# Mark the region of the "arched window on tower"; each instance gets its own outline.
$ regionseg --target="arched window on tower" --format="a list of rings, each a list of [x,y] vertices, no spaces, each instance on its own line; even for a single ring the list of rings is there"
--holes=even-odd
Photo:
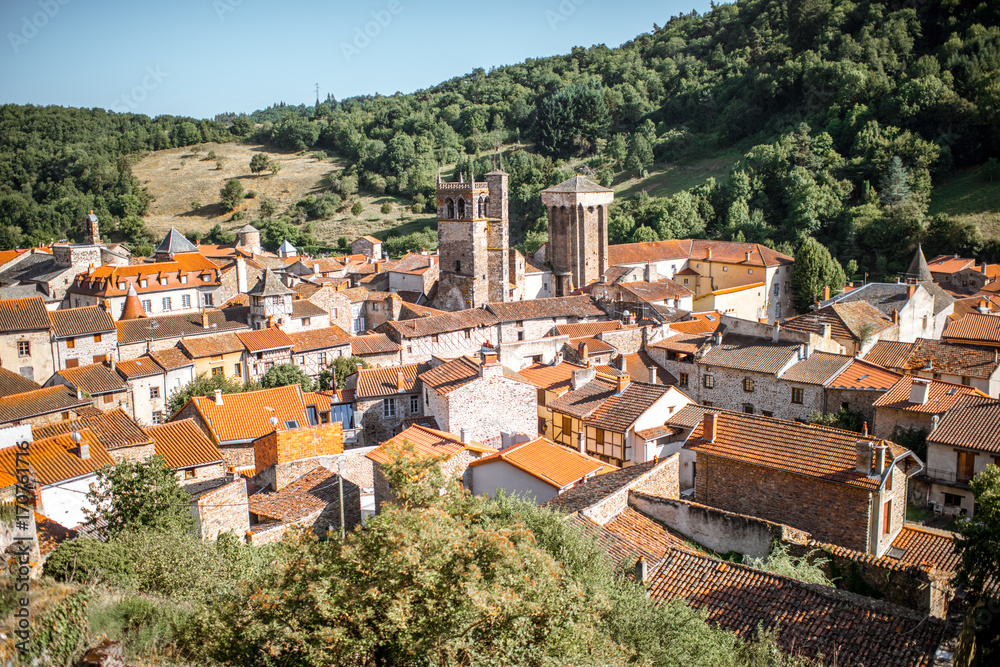
[[[481,206],[480,217],[489,217],[490,213],[489,210],[490,204],[488,195],[485,197],[481,198],[480,202]]]
[[[465,219],[465,201],[463,197],[458,200],[458,219]]]
[[[454,219],[455,215],[455,209],[454,202],[450,197],[446,201],[446,215],[447,219]]]

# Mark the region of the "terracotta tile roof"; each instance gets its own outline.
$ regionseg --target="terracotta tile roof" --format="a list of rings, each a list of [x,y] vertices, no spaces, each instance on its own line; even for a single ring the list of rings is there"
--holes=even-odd
[[[962,319],[968,315],[973,314],[981,315],[988,314],[995,314],[1000,312],[1000,297],[990,294],[980,294],[980,295],[957,299],[955,302],[953,312],[949,319],[949,323],[943,336],[947,338],[947,330],[952,322]],[[975,335],[981,335],[977,331]]]
[[[294,347],[294,343],[290,337],[278,327],[270,327],[252,331],[244,332],[239,332],[236,334],[249,352],[256,353],[277,349]]]
[[[587,418],[587,424],[594,427],[624,433],[648,410],[659,400],[671,390],[669,386],[648,384],[637,382],[631,382],[620,395],[613,394]]]
[[[555,326],[556,335],[568,335],[572,338],[581,337],[592,337],[607,331],[615,331],[625,328],[620,321],[599,321],[595,322],[588,322],[568,324],[560,324]]]
[[[400,319],[411,319],[434,316],[443,314],[447,312],[426,306],[407,302],[402,305],[400,311]]]
[[[628,283],[623,283],[618,286],[624,296],[630,296],[636,301],[649,302],[670,300],[694,295],[693,291],[671,280],[667,280],[659,282],[640,281]]]
[[[522,320],[546,318],[585,317],[605,317],[604,311],[595,305],[592,299],[585,295],[575,296],[545,298],[506,303],[493,303],[487,304],[486,308],[495,315],[500,322],[509,322]]]
[[[422,318],[387,322],[378,328],[386,327],[395,332],[402,338],[417,338],[467,329],[496,325],[499,320],[490,312],[484,309],[468,309]]]
[[[36,390],[41,388],[40,384],[0,366],[0,397]]]
[[[856,470],[857,443],[863,436],[854,432],[808,424],[734,412],[716,414],[716,438],[711,442],[703,439],[702,423],[695,427],[685,447],[694,451],[745,463],[827,481],[841,483],[871,491],[878,488],[880,481],[878,476],[871,477]],[[903,449],[890,447],[887,453],[888,464],[894,461]]]
[[[616,352],[617,348],[598,338],[584,336],[569,339],[567,344],[574,349],[579,350],[582,344],[586,344],[588,349],[588,354],[596,354],[601,353]]]
[[[906,524],[892,543],[892,547],[902,550],[901,561],[916,565],[929,565],[946,572],[956,572],[961,562],[961,557],[955,553],[954,544],[956,533],[926,527],[913,524]]]
[[[369,235],[366,235],[361,237],[357,240],[363,239],[371,243],[376,244],[380,244],[381,242],[380,240],[374,237]]]
[[[695,319],[670,323],[670,329],[673,331],[686,334],[709,334],[715,331],[719,324],[718,319],[714,322],[699,318]]]
[[[790,257],[759,244],[687,239],[679,240],[610,245],[608,251],[610,265],[637,264],[675,259],[681,260],[690,258],[691,261],[707,261],[711,249],[711,261],[758,267],[770,267],[791,264],[794,260]],[[745,256],[749,251],[750,259]]]
[[[234,307],[217,310],[207,310],[209,329],[203,326],[201,312],[185,313],[174,315],[157,315],[146,318],[121,321],[116,322],[119,344],[129,344],[143,342],[148,339],[156,340],[186,336],[196,337],[210,333],[248,329],[248,307]]]
[[[72,293],[103,297],[127,296],[130,288],[142,295],[204,285],[215,286],[219,285],[218,268],[212,261],[196,252],[179,254],[170,261],[118,266],[106,265],[78,275],[68,291]],[[147,282],[146,287],[142,286],[143,279]]]
[[[959,319],[948,322],[942,335],[943,339],[959,342],[986,342],[992,344],[1000,344],[1000,315],[990,314],[971,313]]]
[[[830,324],[831,337],[838,340],[860,341],[865,327],[870,327],[869,334],[877,333],[893,326],[893,322],[878,309],[863,301],[846,303],[835,303],[810,313],[791,318],[782,322],[782,327],[797,331],[821,334],[821,324]]]
[[[106,413],[102,412],[92,415],[32,427],[32,432],[35,439],[47,438],[60,434],[70,433],[74,430],[89,429],[108,451],[123,447],[129,447],[149,443],[151,439],[121,407]]]
[[[338,500],[339,487],[336,473],[322,466],[318,466],[295,481],[275,493],[260,493],[252,495],[248,498],[248,511],[263,518],[284,523],[300,521],[322,510],[329,504]]]
[[[658,384],[671,385],[677,385],[677,380],[671,373],[659,366],[643,349],[638,352],[624,356],[626,364],[625,368],[632,380],[639,382],[649,382],[649,369],[654,367],[656,374],[656,380]]]
[[[695,334],[679,333],[654,343],[651,347],[663,349],[670,351],[688,354],[695,354],[706,343],[710,340],[711,336],[707,334]]]
[[[439,394],[444,395],[462,387],[479,378],[481,364],[479,360],[468,356],[463,356],[421,373],[419,377],[423,384],[436,390]],[[529,383],[526,379],[507,367],[503,367],[503,375],[508,379],[525,383]]]
[[[310,301],[301,299],[293,301],[292,308],[291,318],[294,319],[309,317],[318,317],[328,315],[327,311]]]
[[[653,440],[678,434],[682,431],[678,428],[665,426],[657,426],[648,429],[636,430],[634,435],[644,440]]]
[[[958,447],[996,454],[1000,454],[1000,401],[975,395],[957,396],[952,406],[942,417],[935,428],[927,437],[927,441],[950,447]]]
[[[652,461],[623,468],[604,474],[591,477],[584,483],[567,490],[546,502],[544,506],[562,513],[570,514],[584,510],[602,501],[623,489],[631,488],[641,481],[644,475],[653,471],[657,466],[665,465],[666,459],[658,461]]]
[[[930,339],[918,338],[913,344],[909,357],[904,368],[915,371],[925,369],[946,373],[988,379],[1000,364],[997,351],[993,348]]]
[[[812,352],[808,358],[793,365],[780,376],[782,380],[807,384],[823,385],[853,360],[852,356],[820,352]]]
[[[517,372],[529,382],[540,388],[559,393],[570,389],[572,385],[572,376],[574,371],[583,368],[583,366],[565,361],[555,365],[550,365],[539,362],[534,363],[530,366]]]
[[[976,268],[975,259],[967,258],[962,258],[952,255],[942,255],[926,262],[931,273],[948,274],[952,274],[967,268]]]
[[[148,355],[144,355],[135,359],[118,362],[115,364],[115,368],[118,373],[127,380],[131,380],[163,374],[163,368],[158,364]]]
[[[125,391],[125,384],[118,375],[102,362],[73,368],[69,368],[59,371],[57,375],[67,380],[73,388],[78,388],[92,395],[97,395]]]
[[[909,357],[913,347],[913,343],[909,343],[894,341],[880,340],[862,357],[869,362],[885,368],[894,368],[901,369],[906,368],[906,363]]]
[[[51,311],[50,316],[55,334],[57,338],[65,338],[86,335],[100,334],[116,331],[114,321],[103,307],[97,305]]]
[[[969,386],[934,380],[923,380],[929,383],[928,398],[924,404],[910,402],[912,384],[914,380],[914,376],[904,375],[885,393],[872,404],[877,408],[883,408],[930,414],[941,414],[951,409],[962,395],[971,395],[986,396],[981,392]]]
[[[353,336],[351,340],[352,354],[359,356],[400,352],[401,346],[393,341],[385,334],[381,333],[358,336]]]
[[[367,300],[369,290],[364,287],[355,287],[342,290],[339,292],[351,302],[354,303]]]
[[[395,395],[399,393],[411,393],[416,391],[416,383],[419,375],[430,368],[428,364],[411,364],[407,365],[379,368],[363,369],[349,376],[345,381],[346,388],[352,389],[358,399]],[[402,373],[402,389],[398,386],[399,373]]]
[[[33,417],[56,412],[79,411],[85,406],[91,406],[91,401],[85,398],[78,399],[75,390],[60,384],[53,386],[11,395],[0,398],[0,424],[15,422]]]
[[[51,554],[63,541],[75,539],[78,535],[77,531],[66,527],[50,519],[39,513],[35,512],[35,521],[40,555],[44,558]]]
[[[488,455],[470,463],[469,467],[474,467],[502,461],[558,489],[564,488],[592,475],[616,469],[598,460],[557,444],[540,436],[532,440],[514,445],[496,453]]]
[[[193,360],[189,357],[178,347],[173,347],[160,350],[150,351],[149,354],[163,369],[168,371],[194,365]]]
[[[202,466],[222,462],[223,456],[216,446],[196,424],[193,419],[184,419],[146,427],[145,432],[154,442],[156,455],[163,456],[170,468],[181,469]]]
[[[437,255],[424,255],[412,253],[400,259],[390,270],[393,272],[403,273],[422,274],[435,265],[437,261]]]
[[[900,379],[902,375],[886,369],[876,364],[860,359],[854,358],[846,368],[829,381],[827,387],[833,389],[861,390],[872,391],[886,391]]]
[[[30,297],[26,298],[6,299],[0,300],[0,333],[7,333],[32,330],[46,330],[52,328],[52,323],[41,297]]]
[[[722,344],[713,346],[701,359],[700,364],[704,367],[720,367],[766,374],[776,374],[798,355],[800,343],[781,341],[773,342],[769,339],[742,335],[728,334],[723,337]]]
[[[750,640],[760,631],[775,631],[778,645],[783,649],[810,658],[836,656],[837,664],[896,665],[903,667],[928,667],[934,663],[935,654],[944,634],[944,621],[892,605],[835,589],[806,583],[739,564],[723,561],[683,549],[672,549],[650,575],[647,586],[651,600],[658,605],[684,599],[689,606],[706,614],[706,622]]]
[[[548,407],[552,410],[579,418],[584,419],[590,416],[614,394],[616,385],[615,380],[608,377],[599,375],[596,379],[582,386],[575,390],[571,390],[561,395],[548,403]]]
[[[222,444],[239,441],[250,441],[272,432],[274,428],[269,421],[272,416],[278,417],[280,426],[292,420],[300,426],[309,424],[303,401],[301,388],[298,384],[249,392],[222,395],[223,405],[216,405],[214,396],[191,398],[211,430],[217,443]]]
[[[293,333],[289,335],[294,344],[294,350],[298,352],[331,348],[335,347],[353,345],[352,336],[336,325],[328,327]]]
[[[191,358],[197,359],[243,351],[245,348],[240,338],[235,333],[224,333],[183,339],[178,344]]]
[[[692,240],[669,240],[665,241],[609,245],[608,250],[609,264],[613,266],[625,264],[639,264],[674,259],[683,260],[691,255]]]
[[[674,548],[689,549],[683,537],[672,532],[657,522],[631,507],[627,507],[603,525],[579,514],[574,515],[571,520],[587,533],[593,536],[614,563],[629,567],[633,566],[640,555],[650,563],[654,564],[662,560],[669,551]]]
[[[29,466],[40,485],[44,487],[92,474],[98,469],[115,463],[95,435],[88,429],[79,430],[81,437],[81,444],[87,443],[89,447],[89,458],[85,459],[81,458],[79,447],[73,440],[70,433],[61,434],[42,439],[37,439],[31,444]],[[16,468],[15,452],[17,448],[9,447],[0,450],[0,470],[14,476]]]
[[[365,455],[375,463],[386,464],[390,463],[394,460],[387,451],[389,446],[397,447],[406,442],[415,449],[418,455],[425,456],[443,456],[448,459],[464,449],[468,449],[483,453],[492,453],[496,450],[484,447],[477,443],[463,443],[459,437],[449,433],[419,425],[413,425],[383,444],[378,448]]]
[[[686,429],[693,429],[702,423],[705,412],[719,413],[728,412],[717,408],[694,404],[690,404],[682,407],[667,418],[666,425]]]

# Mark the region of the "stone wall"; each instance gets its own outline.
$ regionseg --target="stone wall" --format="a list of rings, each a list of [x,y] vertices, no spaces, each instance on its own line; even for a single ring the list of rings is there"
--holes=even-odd
[[[244,443],[246,444],[228,445],[219,445],[219,449],[227,466],[236,469],[255,468],[255,451],[252,443]]]
[[[696,387],[693,383],[694,378],[689,377],[689,390],[697,394],[698,402],[708,401],[715,407],[742,412],[745,406],[752,406],[754,413],[767,413],[776,418],[790,420],[807,420],[812,413],[824,410],[823,386],[784,382],[774,375],[706,366],[700,366],[699,371],[700,376]],[[799,404],[791,403],[791,391],[793,387],[803,389],[803,402]],[[703,378],[707,375],[713,376],[714,388],[705,388]],[[753,381],[753,391],[744,391],[743,381],[748,378]],[[673,366],[681,365],[674,361]]]
[[[599,524],[603,525],[619,514],[628,506],[630,492],[634,489],[649,494],[675,498],[679,496],[678,473],[678,455],[674,454],[668,457],[648,471],[620,489],[604,498],[599,502],[581,511],[582,514]]]
[[[56,355],[54,371],[67,369],[66,361],[71,360],[76,360],[78,366],[90,365],[96,362],[104,361],[106,355],[110,354],[114,360],[118,361],[118,350],[117,331],[100,334],[101,338],[100,342],[95,342],[95,335],[78,336],[74,338],[57,339],[55,343]],[[69,348],[67,344],[69,340],[73,340],[73,347]]]
[[[135,462],[145,461],[155,455],[155,445],[152,443],[146,443],[133,446],[121,447],[106,450],[116,464],[124,461]]]
[[[551,364],[569,339],[569,335],[545,337],[531,340],[505,342],[497,345],[498,359],[500,363],[516,371],[525,368],[533,363],[533,358],[539,357],[542,363]]]
[[[867,491],[841,484],[721,458],[698,452],[694,500],[699,503],[739,514],[749,515],[792,526],[811,533],[818,539],[863,552],[868,550],[870,496]]]
[[[0,342],[0,365],[12,372],[26,376],[38,383],[43,384],[52,376],[54,369],[52,346],[50,342],[50,332],[47,330],[34,332],[13,332],[3,336]],[[18,342],[27,342],[29,355],[21,356],[18,350]]]
[[[920,413],[881,407],[877,407],[873,433],[876,438],[892,439],[896,430],[903,429],[922,429],[929,433],[932,429],[932,413]]]
[[[537,388],[533,385],[509,379],[501,375],[479,378],[444,396],[444,414],[434,413],[441,428],[456,435],[465,429],[468,440],[479,442],[486,446],[500,448],[501,432],[512,434],[523,433],[533,437],[537,434]],[[502,373],[502,366],[497,369]]]
[[[644,333],[644,328],[628,328],[624,329],[608,331],[601,333],[598,337],[605,342],[615,347],[620,354],[627,355],[636,353],[643,348]]]
[[[221,533],[232,532],[242,540],[249,527],[246,480],[242,478],[238,478],[233,481],[203,494],[194,501],[196,515],[202,539],[214,541]]]
[[[432,356],[439,356],[447,358],[452,358],[465,355],[475,355],[485,343],[496,343],[498,339],[498,326],[492,325],[441,333],[434,335],[420,337],[406,338],[397,341],[401,346],[401,357],[403,365],[430,361]]]
[[[424,416],[423,403],[419,389],[419,382],[414,386],[417,391],[374,399],[357,401],[355,418],[360,424],[362,429],[359,435],[360,446],[376,446],[393,437],[404,419]],[[384,399],[395,400],[395,417],[384,417],[383,404]],[[411,410],[412,405],[411,396],[416,396],[416,410]]]
[[[344,478],[359,486],[363,493],[370,493],[374,486],[373,469],[374,463],[364,455],[375,448],[363,448],[332,456],[317,456],[281,463],[265,468],[255,475],[251,481],[255,486],[268,488],[274,491],[278,491],[320,465],[336,473],[343,468]]]
[[[177,480],[182,487],[191,487],[205,485],[207,481],[218,480],[224,480],[226,476],[226,466],[224,462],[211,465],[193,467],[194,477],[187,477],[184,470],[177,470],[175,473]]]

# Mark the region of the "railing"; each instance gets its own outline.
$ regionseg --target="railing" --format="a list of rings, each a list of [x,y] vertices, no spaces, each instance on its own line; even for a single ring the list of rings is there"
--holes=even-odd
[[[950,483],[967,484],[976,474],[968,474],[954,470],[927,468],[924,473],[927,478],[938,481]]]

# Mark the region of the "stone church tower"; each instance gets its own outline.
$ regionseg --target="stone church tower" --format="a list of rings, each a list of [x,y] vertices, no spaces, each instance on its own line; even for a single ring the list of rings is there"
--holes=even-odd
[[[508,211],[508,174],[498,169],[485,174],[485,181],[437,182],[438,235],[440,267],[436,307],[451,311],[479,307],[488,302],[506,302],[512,300],[513,294],[510,284],[509,220]]]
[[[563,296],[600,278],[608,267],[608,207],[614,199],[614,191],[594,183],[580,176],[576,176],[541,192],[541,199],[548,211],[549,236],[547,258],[553,268],[554,288],[555,296]]]

